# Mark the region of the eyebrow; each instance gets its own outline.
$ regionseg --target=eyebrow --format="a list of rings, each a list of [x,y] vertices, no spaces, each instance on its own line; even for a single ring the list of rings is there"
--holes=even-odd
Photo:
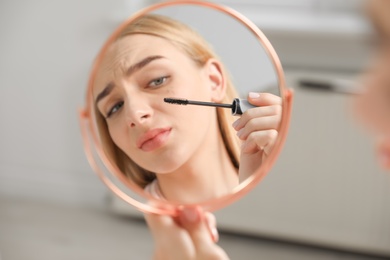
[[[134,73],[135,72],[141,69],[147,65],[151,62],[158,59],[164,58],[164,57],[159,55],[155,55],[153,56],[149,56],[140,61],[133,65],[132,65],[127,69],[126,74],[127,77]],[[114,83],[110,82],[97,96],[95,101],[95,105],[96,104],[105,97],[109,95],[114,87],[115,87]]]

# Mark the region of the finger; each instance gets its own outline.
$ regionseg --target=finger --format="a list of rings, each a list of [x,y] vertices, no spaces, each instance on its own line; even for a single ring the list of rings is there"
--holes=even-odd
[[[170,259],[192,259],[196,254],[192,241],[186,230],[182,229],[177,223],[173,217],[165,215],[145,214],[144,216],[150,230],[152,234],[155,244],[155,259],[167,259],[168,256]]]
[[[207,225],[206,215],[200,207],[192,207],[190,208],[184,208],[179,216],[181,224],[187,231],[192,239],[195,248],[196,254],[196,259],[228,259],[226,253],[218,246],[214,242],[209,232]]]
[[[174,222],[172,218],[167,216],[154,214],[144,214],[144,218],[145,218],[147,224],[151,230],[152,232],[161,230],[174,224],[172,223]]]
[[[242,140],[246,140],[247,138],[252,132],[265,130],[278,129],[280,121],[280,115],[275,115],[277,116],[272,116],[256,118],[251,119],[246,125],[237,132],[237,136]]]
[[[212,239],[215,243],[218,242],[219,238],[219,235],[216,226],[216,220],[215,216],[211,213],[206,211],[205,216],[207,223],[209,231],[212,237]]]
[[[247,154],[251,154],[255,153],[259,151],[264,151],[265,155],[269,155],[275,143],[278,136],[278,132],[275,130],[267,130],[265,131],[259,131],[253,132],[248,136],[247,140],[243,143],[242,148],[242,153]]]
[[[248,95],[248,100],[252,105],[259,106],[279,105],[282,105],[282,101],[281,97],[278,96],[270,93],[262,93],[250,92]]]
[[[152,235],[157,243],[164,242],[166,239],[166,235],[169,234],[174,237],[180,237],[185,236],[185,231],[180,228],[175,221],[173,217],[165,215],[149,214],[144,214],[145,219],[148,226],[152,234]]]
[[[254,118],[270,116],[277,115],[281,115],[282,113],[282,109],[281,105],[272,105],[270,106],[258,107],[247,110],[242,116],[233,123],[233,128],[237,131],[239,130],[246,125],[248,121]]]
[[[202,209],[198,207],[188,207],[182,209],[179,214],[179,218],[181,226],[186,229],[195,242],[201,242],[206,244],[213,243],[212,238],[207,225],[207,221]]]

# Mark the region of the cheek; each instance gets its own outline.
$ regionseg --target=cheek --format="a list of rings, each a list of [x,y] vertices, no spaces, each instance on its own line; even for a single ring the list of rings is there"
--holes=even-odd
[[[127,148],[128,149],[126,144],[130,143],[128,142],[130,141],[126,139],[127,137],[127,136],[123,130],[123,126],[120,125],[119,122],[116,122],[112,124],[111,123],[108,129],[110,134],[111,138],[116,146],[120,149],[126,153]]]
[[[172,87],[172,94],[176,97],[186,99],[190,99],[202,101],[211,101],[210,83],[207,79],[206,75],[204,73],[201,69],[189,67],[185,72],[180,73],[176,78],[173,86]]]
[[[187,105],[167,104],[163,109],[162,113],[170,118],[169,120],[171,120],[189,125],[200,124],[206,118],[214,112],[215,108],[211,107],[195,105]],[[196,88],[189,87],[185,89],[175,91],[172,95],[174,97],[191,100],[202,101],[210,101],[210,95],[204,91],[202,91],[198,84]]]

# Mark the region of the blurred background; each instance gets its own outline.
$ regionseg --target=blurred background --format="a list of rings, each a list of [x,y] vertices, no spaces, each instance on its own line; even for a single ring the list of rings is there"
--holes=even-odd
[[[357,0],[220,0],[215,2],[230,6],[248,17],[265,33],[278,53],[284,68],[288,86],[294,89],[295,97],[291,126],[284,149],[270,173],[259,186],[243,199],[216,213],[221,234],[221,244],[233,259],[390,259],[390,177],[379,169],[375,162],[370,140],[354,122],[349,110],[350,95],[336,91],[325,91],[303,86],[302,82],[309,82],[311,86],[330,86],[350,93],[358,88],[359,75],[369,64],[372,51],[372,30],[364,12],[365,1]],[[0,259],[107,259],[150,259],[153,243],[140,213],[112,196],[93,172],[84,155],[78,119],[78,109],[84,105],[85,91],[92,62],[107,37],[123,20],[136,11],[157,1],[147,0],[81,1],[17,0],[1,0],[0,8],[0,120]]]

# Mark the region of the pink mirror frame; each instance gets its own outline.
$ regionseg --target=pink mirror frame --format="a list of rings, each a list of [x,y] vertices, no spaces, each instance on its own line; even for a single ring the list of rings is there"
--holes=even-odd
[[[118,27],[105,43],[100,51],[94,64],[89,79],[86,100],[86,107],[79,110],[79,116],[85,152],[89,162],[92,168],[107,187],[117,196],[142,212],[176,216],[178,208],[185,206],[186,207],[199,206],[208,211],[214,211],[222,208],[234,202],[246,194],[256,186],[266,175],[272,167],[281,151],[283,145],[286,139],[291,115],[293,94],[291,90],[287,89],[285,85],[285,79],[281,63],[274,49],[269,41],[260,29],[244,16],[231,8],[204,1],[188,0],[178,0],[155,4],[139,11],[124,22]],[[259,169],[233,190],[232,194],[195,204],[187,204],[183,205],[177,203],[158,200],[147,194],[139,187],[135,184],[127,179],[115,166],[110,163],[103,150],[97,135],[97,130],[94,124],[94,116],[91,110],[93,105],[92,92],[92,86],[99,65],[105,52],[123,28],[129,23],[147,13],[166,7],[175,5],[195,5],[213,9],[226,13],[240,22],[253,33],[260,42],[264,48],[272,62],[278,78],[283,110],[281,121],[279,128],[279,137],[273,149],[268,157]],[[128,188],[145,197],[149,200],[147,204],[133,198],[120,189],[105,173],[100,167],[93,154],[93,143],[95,146],[96,152],[109,172],[112,174]]]

